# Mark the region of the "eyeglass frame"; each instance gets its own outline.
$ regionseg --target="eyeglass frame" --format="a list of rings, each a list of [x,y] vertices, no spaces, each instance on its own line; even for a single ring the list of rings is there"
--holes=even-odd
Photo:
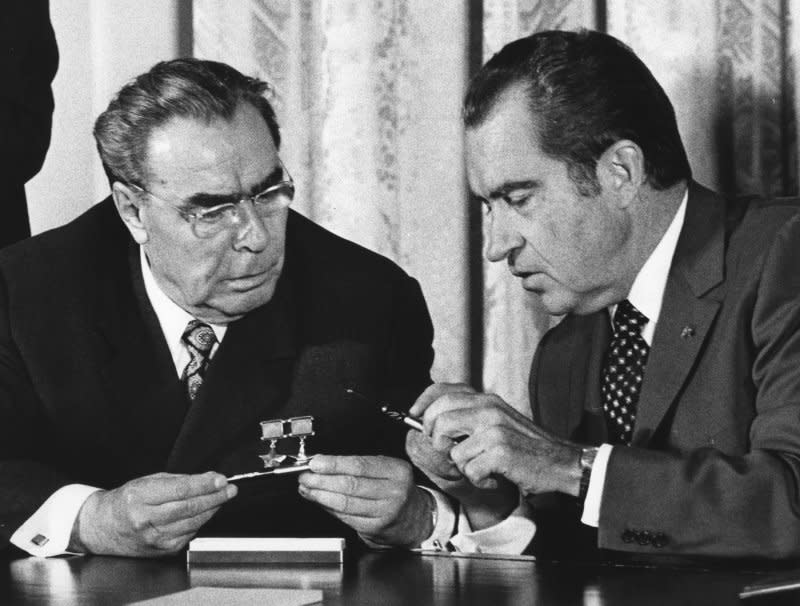
[[[293,178],[279,157],[278,162],[286,178],[274,184],[255,194],[248,196],[237,194],[238,198],[237,202],[226,202],[222,204],[195,210],[188,210],[185,206],[163,198],[134,183],[127,184],[137,191],[148,195],[162,202],[175,209],[180,216],[189,223],[195,236],[202,239],[208,238],[226,229],[225,225],[217,232],[202,236],[197,233],[197,222],[209,214],[224,208],[229,207],[236,210],[236,216],[241,221],[239,206],[246,201],[250,201],[256,209],[256,199],[273,191],[277,191],[282,188],[287,188],[289,193],[285,194],[289,201],[283,208],[287,208],[293,201],[296,190]]]

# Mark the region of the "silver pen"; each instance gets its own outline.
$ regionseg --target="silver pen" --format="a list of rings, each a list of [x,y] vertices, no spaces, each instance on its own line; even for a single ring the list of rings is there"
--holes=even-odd
[[[404,412],[393,409],[385,404],[379,404],[379,410],[390,418],[407,426],[419,432],[423,432],[423,423],[420,418],[410,415]],[[362,394],[351,388],[347,388],[345,392],[375,406],[374,402]],[[460,443],[469,437],[466,433],[450,439],[455,443]]]
[[[423,431],[423,425],[421,419],[415,417],[403,412],[395,410],[385,404],[381,404],[379,410],[388,417],[398,422],[402,423],[415,430],[421,432]],[[373,401],[357,391],[351,388],[346,388],[345,392],[375,406]]]
[[[230,482],[272,475],[281,475],[299,473],[310,470],[309,462],[303,463],[304,464],[282,467],[278,467],[262,471],[239,474],[225,478]]]

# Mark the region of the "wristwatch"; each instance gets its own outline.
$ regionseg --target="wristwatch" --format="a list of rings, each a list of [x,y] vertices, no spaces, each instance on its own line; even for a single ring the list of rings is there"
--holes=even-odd
[[[578,499],[581,504],[585,501],[586,495],[588,490],[591,474],[595,458],[599,449],[598,447],[583,447],[581,451],[579,462],[581,473],[579,488]]]

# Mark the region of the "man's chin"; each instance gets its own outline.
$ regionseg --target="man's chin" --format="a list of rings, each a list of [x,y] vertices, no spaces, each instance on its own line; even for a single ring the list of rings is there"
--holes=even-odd
[[[275,282],[271,281],[257,288],[240,292],[235,290],[230,291],[209,304],[205,315],[213,316],[219,320],[207,319],[212,323],[226,324],[240,319],[249,313],[268,303],[275,294]]]
[[[540,289],[524,288],[527,294],[535,299],[540,308],[549,315],[556,316],[562,316],[575,310],[576,302],[560,293],[551,291],[547,289]]]

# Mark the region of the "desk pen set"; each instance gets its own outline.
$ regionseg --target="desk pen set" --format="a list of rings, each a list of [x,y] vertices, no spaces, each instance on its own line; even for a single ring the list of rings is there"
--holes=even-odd
[[[263,463],[264,471],[239,474],[227,478],[228,482],[273,475],[293,474],[308,470],[311,457],[306,452],[306,438],[315,435],[313,428],[313,416],[300,416],[287,419],[277,419],[261,421],[261,442],[269,442],[269,451],[265,454],[259,456]],[[278,441],[288,439],[298,439],[298,450],[296,454],[281,454],[277,452]]]
[[[309,470],[309,462],[313,456],[306,453],[306,438],[315,435],[313,428],[313,416],[300,416],[287,419],[277,419],[261,421],[261,441],[269,443],[269,452],[260,456],[265,470],[254,472],[238,474],[227,478],[228,481],[236,481],[272,475],[294,474]],[[382,404],[378,408],[384,415],[417,431],[422,431],[423,427],[420,420],[403,412],[392,409],[388,405]],[[297,454],[292,455],[282,454],[277,452],[278,441],[293,438],[299,439]],[[347,394],[373,405],[370,399],[353,389],[349,388],[345,390]]]

